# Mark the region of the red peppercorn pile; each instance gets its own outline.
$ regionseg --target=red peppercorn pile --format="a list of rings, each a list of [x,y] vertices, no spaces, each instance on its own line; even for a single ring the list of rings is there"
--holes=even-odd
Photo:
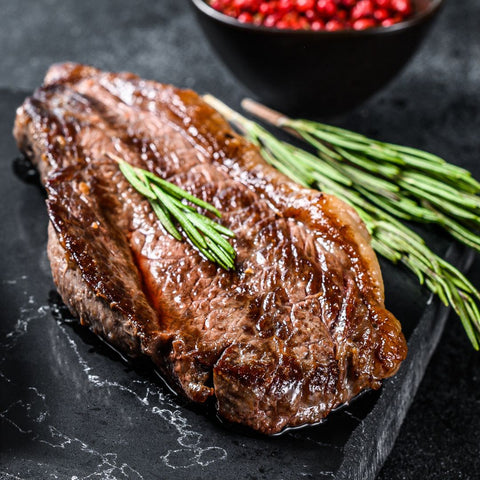
[[[326,30],[331,31],[347,29],[363,30],[374,27],[388,27],[406,19],[413,14],[412,0],[208,0],[210,6],[227,15],[237,18],[240,22],[282,29]]]

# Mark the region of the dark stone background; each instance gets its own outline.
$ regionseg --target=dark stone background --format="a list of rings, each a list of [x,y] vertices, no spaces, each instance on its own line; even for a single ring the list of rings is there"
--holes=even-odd
[[[132,1],[120,0],[87,1],[63,0],[26,1],[0,0],[0,87],[31,90],[40,83],[47,67],[54,62],[68,60],[89,63],[105,69],[132,71],[146,77],[215,94],[239,100],[247,93],[212,54],[196,24],[185,0]],[[471,169],[480,178],[479,138],[480,120],[480,4],[477,0],[446,0],[446,7],[420,52],[401,75],[386,89],[341,121],[362,125],[363,133],[380,135],[383,139],[401,142],[406,131],[416,147],[427,147],[451,161]],[[437,351],[433,357],[391,454],[379,476],[380,480],[413,479],[480,479],[480,355],[472,350],[456,317],[451,315]],[[480,288],[480,263],[478,255],[471,269],[471,278]],[[195,65],[195,76],[190,71],[189,65]]]

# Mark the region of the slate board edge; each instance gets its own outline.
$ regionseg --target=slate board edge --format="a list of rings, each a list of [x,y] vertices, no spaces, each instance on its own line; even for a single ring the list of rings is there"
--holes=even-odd
[[[374,480],[391,451],[399,433],[401,426],[423,377],[430,359],[438,344],[451,309],[443,305],[438,298],[434,297],[419,321],[418,325],[412,333],[408,343],[409,354],[396,375],[384,383],[381,393],[372,411],[362,422],[353,433],[344,450],[344,459],[335,476],[335,480]],[[470,250],[464,250],[446,256],[447,260],[458,267],[462,272],[466,272],[474,260],[474,252]]]

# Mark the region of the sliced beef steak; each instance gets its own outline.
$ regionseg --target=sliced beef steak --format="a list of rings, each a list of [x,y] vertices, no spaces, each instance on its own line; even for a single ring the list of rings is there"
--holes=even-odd
[[[67,64],[52,66],[43,84],[18,110],[14,133],[20,148],[37,164],[48,193],[49,229],[49,253],[54,279],[65,303],[90,328],[130,355],[148,354],[176,389],[200,403],[215,395],[221,416],[265,433],[276,433],[285,427],[316,422],[366,388],[378,388],[381,380],[394,374],[407,353],[399,322],[384,308],[382,277],[365,228],[354,211],[335,197],[299,187],[265,163],[256,148],[234,133],[224,119],[192,92],[143,80],[131,74],[106,73],[83,65]],[[107,153],[113,153],[176,184],[216,206],[223,214],[221,222],[236,233],[232,243],[238,253],[235,271],[227,272],[201,257],[187,242],[178,242],[165,232],[145,199],[130,187]]]

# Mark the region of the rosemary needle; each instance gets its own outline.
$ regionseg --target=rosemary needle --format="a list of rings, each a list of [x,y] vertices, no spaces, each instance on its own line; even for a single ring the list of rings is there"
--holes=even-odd
[[[416,275],[420,284],[424,284],[446,305],[450,305],[458,315],[474,348],[478,351],[480,343],[480,314],[477,303],[480,299],[480,293],[460,271],[430,250],[420,236],[401,223],[394,217],[422,222],[434,222],[440,224],[456,238],[480,251],[480,237],[468,228],[470,224],[477,225],[477,217],[480,185],[466,171],[452,165],[433,155],[410,148],[375,142],[358,134],[314,122],[290,120],[286,117],[249,101],[247,110],[275,125],[292,131],[316,148],[317,155],[280,140],[258,124],[242,116],[214,97],[208,95],[203,98],[240,130],[247,139],[258,146],[265,160],[297,183],[335,195],[355,208],[372,236],[372,246],[381,255],[396,264],[401,263]],[[451,186],[441,191],[445,194],[434,204],[431,194],[431,187],[442,188],[444,184]],[[451,187],[459,193],[455,201],[450,197]],[[404,183],[413,182],[415,189],[404,188]],[[408,175],[398,176],[407,169]],[[377,175],[381,175],[380,182],[376,183]]]
[[[318,157],[352,181],[352,187],[379,207],[402,219],[420,222],[436,223],[458,240],[480,252],[480,236],[471,233],[480,230],[480,183],[466,170],[451,164],[435,155],[416,149],[378,141],[354,132],[313,121],[300,119],[292,119],[247,98],[241,103],[248,112],[303,139],[317,150]]]
[[[204,257],[220,266],[226,270],[234,269],[236,254],[234,249],[224,236],[233,238],[235,233],[206,216],[201,214],[192,206],[184,202],[189,202],[194,205],[210,212],[220,218],[221,214],[214,206],[192,195],[186,191],[146,170],[133,166],[115,155],[109,154],[109,157],[117,162],[120,170],[132,187],[149,200],[151,206],[158,219],[167,232],[178,241],[188,238],[190,242]]]

